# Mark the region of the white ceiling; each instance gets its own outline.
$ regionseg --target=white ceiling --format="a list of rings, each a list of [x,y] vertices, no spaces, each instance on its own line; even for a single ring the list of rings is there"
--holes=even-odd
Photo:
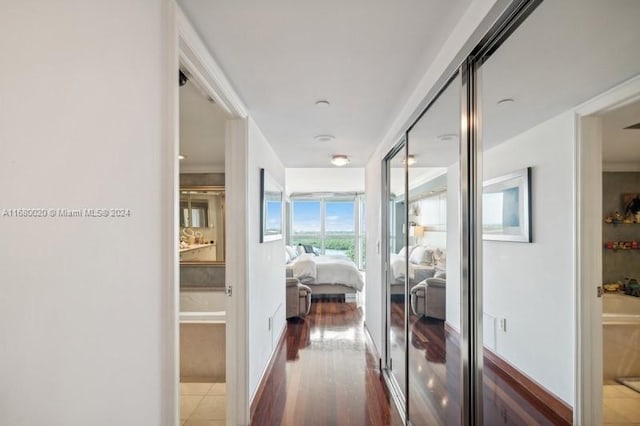
[[[484,98],[483,109],[483,143],[486,149],[493,146],[594,97],[599,94],[640,73],[640,56],[637,52],[640,45],[640,0],[564,0],[543,2],[533,13],[490,58],[482,67],[481,91]],[[516,102],[500,106],[495,102],[504,98],[514,98]]]
[[[180,153],[187,158],[180,161],[181,172],[201,172],[224,171],[225,156],[224,151],[225,127],[225,115],[219,107],[207,99],[203,92],[190,81],[179,89],[179,101]]]
[[[256,0],[207,2],[199,0],[179,0],[180,5],[247,106],[251,114],[280,157],[286,167],[327,167],[331,154],[348,154],[352,161],[350,167],[363,167],[413,89],[468,6],[471,0],[435,0],[375,1],[364,0],[308,2],[286,0],[262,1]],[[333,134],[336,138],[333,142],[316,143],[312,138],[319,134]],[[332,106],[323,110],[313,105],[318,99],[328,99]]]
[[[564,0],[559,2],[545,1],[482,66],[480,76],[482,136],[483,149],[489,149],[591,98],[640,73],[640,56],[636,52],[640,42],[640,0],[616,0],[616,8],[604,0]],[[416,167],[441,167],[453,164],[459,157],[458,140],[444,141],[437,137],[444,134],[459,134],[459,119],[460,103],[459,86],[454,83],[445,90],[409,133],[409,153],[416,156]],[[624,121],[640,122],[638,106],[625,108],[609,118],[610,126],[618,127],[611,136],[605,138],[604,162],[640,161],[640,143],[630,143],[630,139],[640,135],[640,131],[619,130]],[[497,100],[512,97],[516,102],[498,105]]]
[[[441,42],[469,2],[387,2],[364,7],[364,1],[299,4],[291,2],[200,2],[196,0],[180,0],[181,4],[249,108],[251,113],[287,167],[326,167],[331,154],[344,153],[352,157],[351,167],[361,167],[383,135],[406,97],[428,65]],[[616,0],[614,7],[606,0],[564,0],[560,2],[543,2],[534,12],[483,65],[481,78],[483,146],[488,149],[640,73],[640,55],[635,54],[640,43],[640,0]],[[447,142],[438,139],[438,135],[459,133],[459,88],[452,86],[441,96],[409,135],[410,150],[417,158],[417,167],[442,167],[452,164],[458,157],[457,140]],[[621,144],[605,153],[605,162],[640,155],[631,144]],[[313,135],[333,133],[337,140],[327,143],[313,142]],[[333,103],[327,110],[314,107],[314,101],[328,98]],[[502,98],[515,98],[515,103],[500,105],[495,103]],[[634,151],[625,152],[623,146]]]

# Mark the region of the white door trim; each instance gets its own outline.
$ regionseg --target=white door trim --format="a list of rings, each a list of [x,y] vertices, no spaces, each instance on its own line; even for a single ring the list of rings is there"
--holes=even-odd
[[[247,115],[245,106],[179,6],[172,1],[174,21],[171,25],[172,39],[169,44],[174,53],[174,59],[170,65],[169,73],[174,83],[168,122],[173,124],[173,147],[174,168],[172,172],[172,200],[174,212],[170,238],[175,241],[178,234],[176,217],[179,191],[179,167],[177,160],[179,145],[179,118],[177,74],[178,65],[189,71],[191,79],[227,113],[225,129],[225,169],[226,213],[229,217],[246,218],[247,196]],[[246,220],[227,220],[225,233],[236,237],[226,239],[226,264],[225,271],[227,288],[232,287],[232,296],[228,298],[226,320],[226,393],[227,397],[226,422],[230,425],[245,425],[249,423],[249,407],[247,306],[248,302],[246,289],[247,265],[245,254],[248,246]],[[167,340],[172,347],[168,351],[174,357],[168,364],[173,366],[173,370],[165,372],[172,377],[167,377],[168,388],[175,407],[169,415],[174,418],[169,424],[177,424],[179,409],[179,328],[178,324],[179,304],[179,269],[177,244],[174,244],[173,282],[173,326],[168,328],[171,334]]]
[[[596,296],[596,288],[601,285],[602,273],[602,146],[601,119],[598,115],[640,99],[640,74],[576,108],[576,148],[575,152],[576,174],[576,275],[576,355],[574,424],[602,424],[602,387],[603,383],[602,356],[602,300]]]

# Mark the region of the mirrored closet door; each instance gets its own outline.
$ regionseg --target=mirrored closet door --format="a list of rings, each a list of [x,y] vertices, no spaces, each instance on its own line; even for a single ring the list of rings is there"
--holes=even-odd
[[[408,205],[409,252],[408,256],[408,341],[408,420],[414,425],[461,425],[460,277],[461,261],[460,211],[459,207],[460,191],[460,79],[455,76],[409,131],[407,135]]]
[[[385,158],[386,184],[385,192],[386,206],[386,236],[384,253],[386,253],[386,270],[387,334],[386,364],[391,384],[391,388],[398,403],[405,407],[407,391],[406,362],[407,332],[407,269],[408,244],[407,207],[405,194],[406,190],[406,163],[407,159],[406,144],[404,140]]]

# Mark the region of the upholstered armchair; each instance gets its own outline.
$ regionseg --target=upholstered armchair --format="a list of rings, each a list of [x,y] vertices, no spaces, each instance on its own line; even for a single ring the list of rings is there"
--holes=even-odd
[[[297,278],[290,277],[286,279],[286,318],[299,317],[305,316],[309,313],[311,305],[311,288],[305,285],[301,284]]]
[[[446,315],[446,278],[443,276],[435,278],[429,278],[419,283],[411,289],[411,307],[414,314],[420,316],[425,316],[444,320]]]

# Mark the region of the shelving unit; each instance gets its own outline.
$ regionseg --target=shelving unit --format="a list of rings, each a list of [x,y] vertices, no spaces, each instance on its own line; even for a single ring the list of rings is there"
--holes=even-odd
[[[624,240],[615,240],[617,241],[609,240],[604,242],[604,249],[611,251],[635,251],[640,250],[640,232],[634,232],[630,233],[624,232],[624,238],[629,238]],[[616,228],[619,226],[623,226],[625,230],[631,230],[633,225],[640,225],[640,223],[632,222],[634,223],[627,223],[620,221],[616,221],[610,222],[604,221],[605,225],[609,225],[605,230],[605,237],[611,233],[606,231],[607,228],[610,229]],[[618,237],[622,236],[618,231]]]

